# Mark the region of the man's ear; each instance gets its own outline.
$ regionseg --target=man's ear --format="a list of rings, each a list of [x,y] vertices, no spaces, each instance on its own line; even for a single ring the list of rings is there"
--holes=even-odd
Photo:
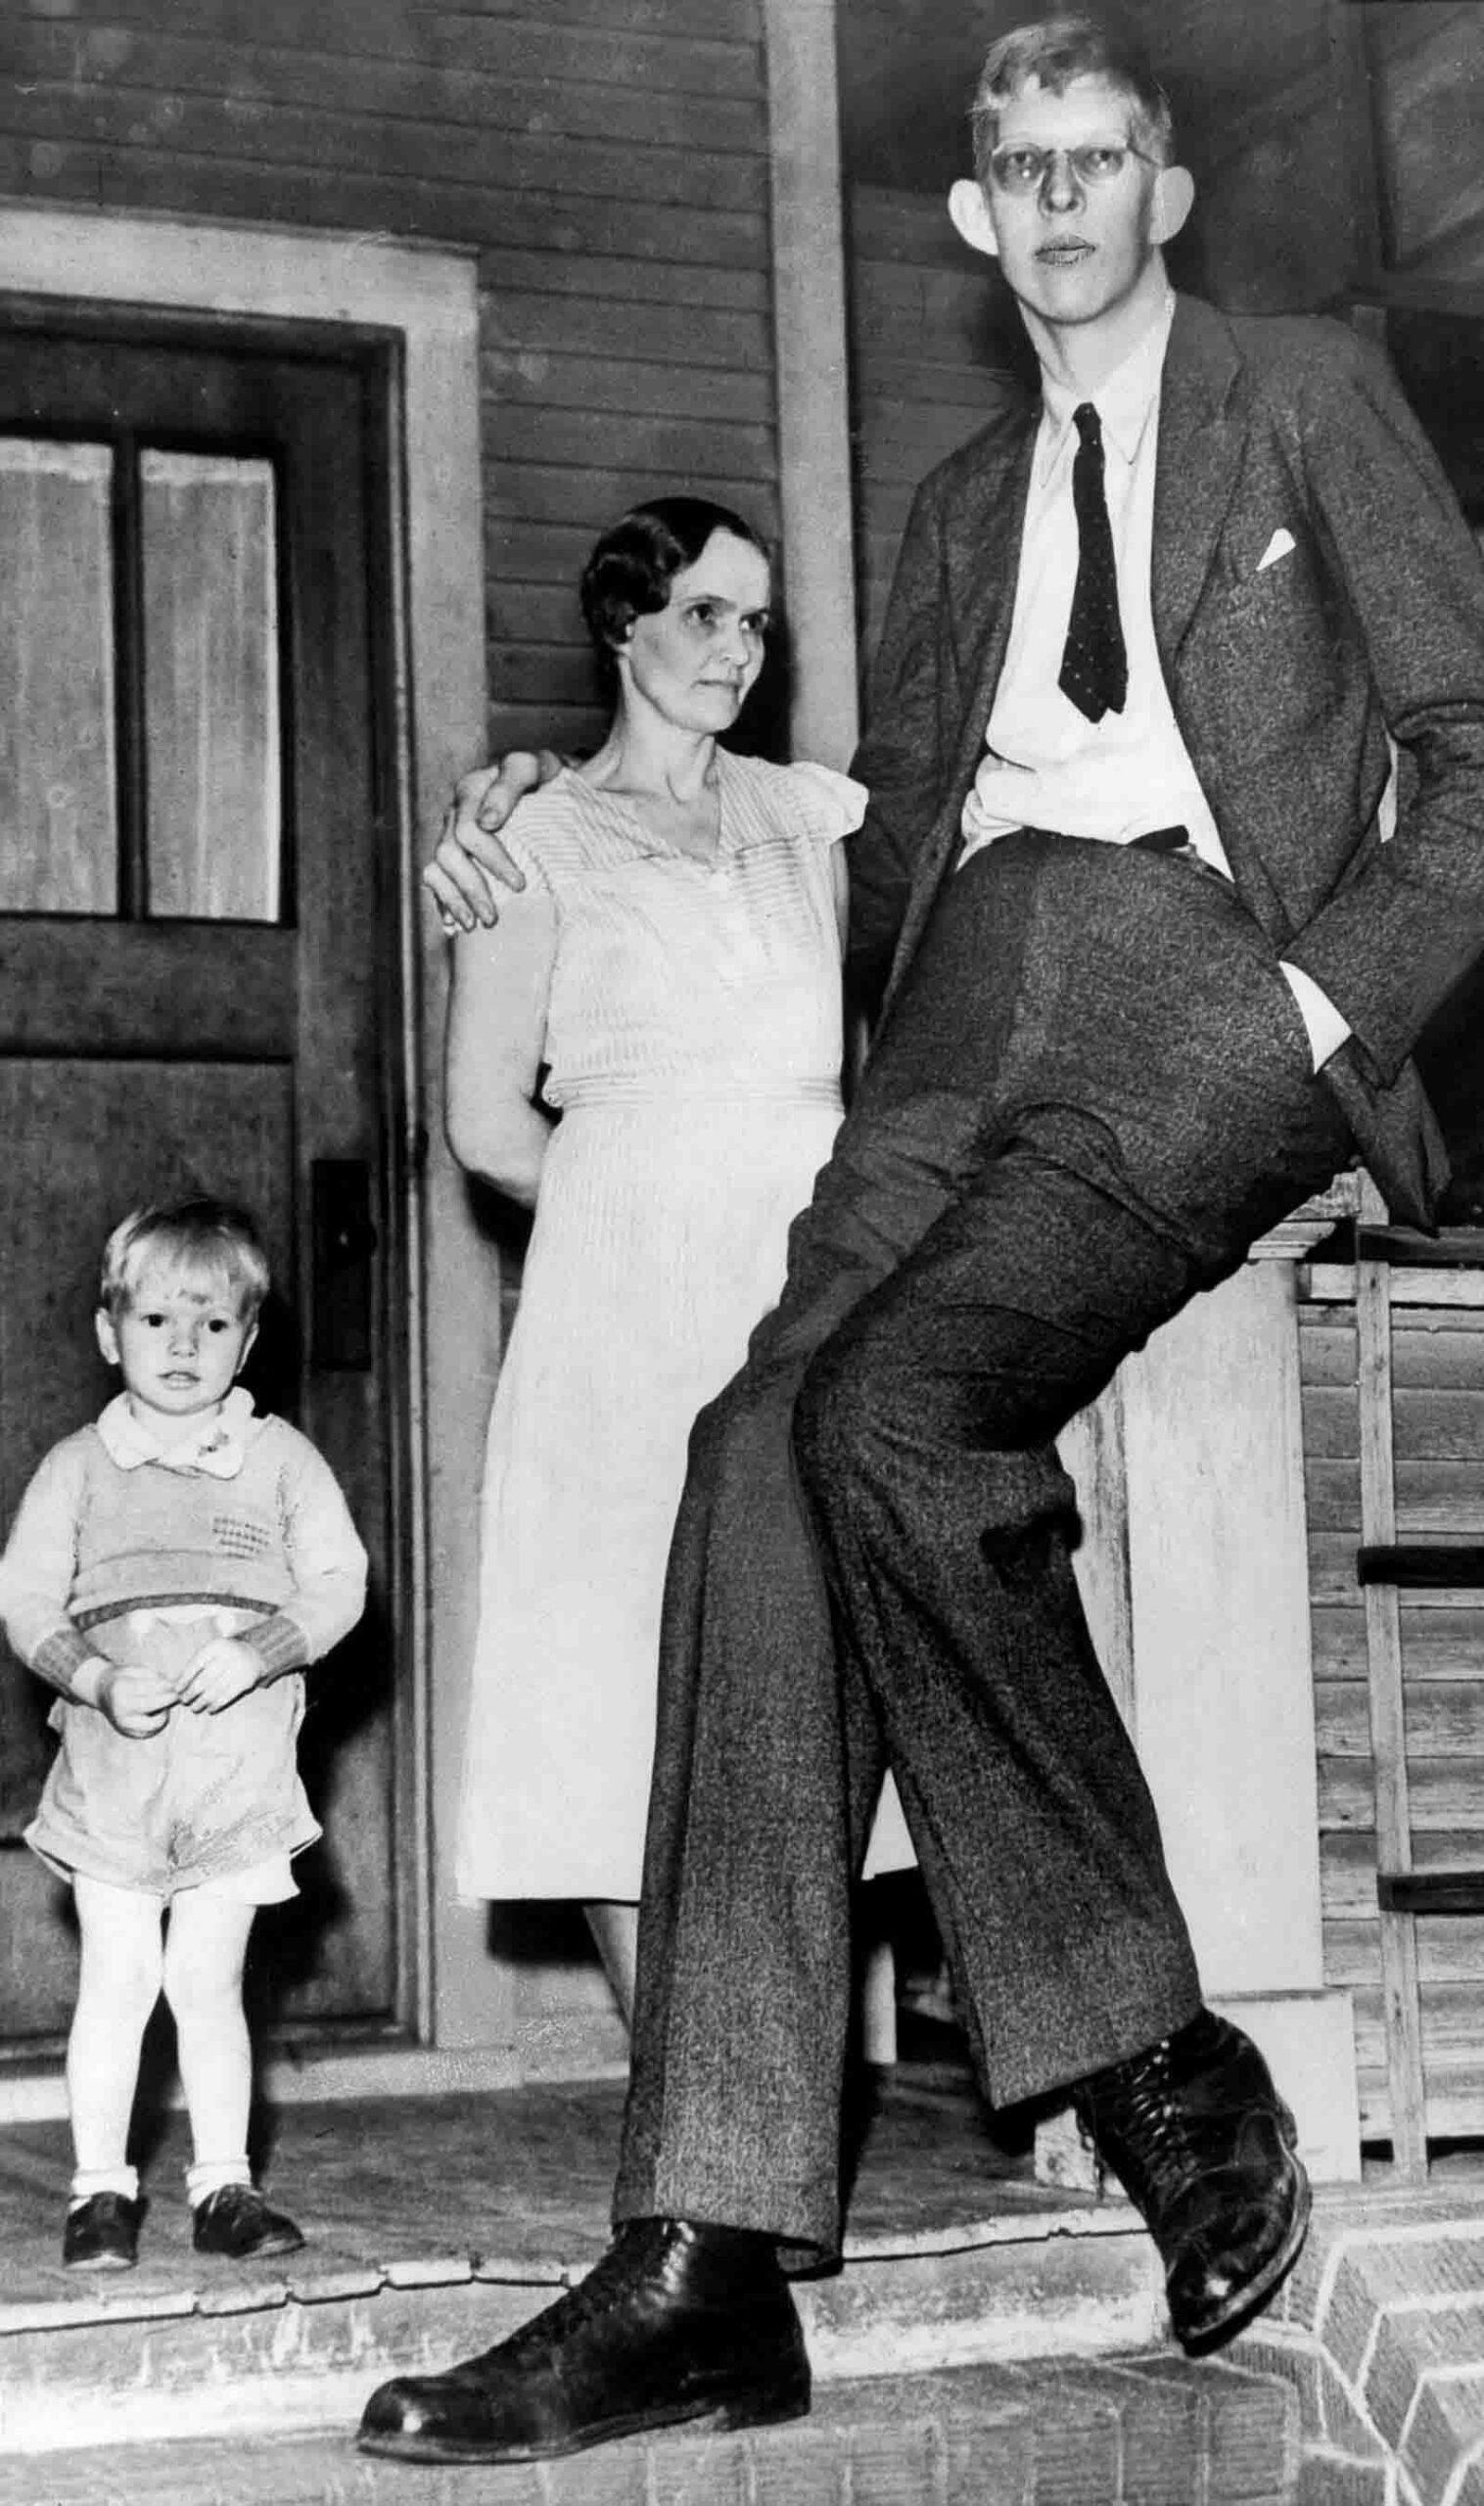
[[[95,1328],[101,1353],[108,1364],[116,1367],[121,1363],[117,1339],[113,1320],[105,1308],[99,1307],[95,1313]]]
[[[1189,215],[1194,196],[1194,180],[1187,169],[1177,164],[1159,168],[1153,186],[1151,240],[1161,247],[1179,233]]]
[[[234,1380],[240,1375],[258,1334],[258,1323],[255,1319],[246,1333],[234,1375]]]
[[[992,216],[983,189],[976,180],[965,177],[953,182],[949,197],[950,214],[960,237],[973,249],[994,257],[998,257],[998,247]]]

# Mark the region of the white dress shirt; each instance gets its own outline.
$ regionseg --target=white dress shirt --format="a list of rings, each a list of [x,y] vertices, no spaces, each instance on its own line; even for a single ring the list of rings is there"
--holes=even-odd
[[[1043,414],[1034,452],[1006,655],[986,734],[986,753],[963,808],[960,863],[1006,832],[1026,825],[1097,841],[1127,843],[1151,830],[1183,824],[1198,856],[1229,879],[1230,865],[1173,712],[1156,647],[1151,607],[1151,555],[1160,387],[1175,300],[1168,292],[1157,315],[1131,351],[1090,395],[1043,376]],[[1090,396],[1098,413],[1104,452],[1104,482],[1128,668],[1126,704],[1092,723],[1058,685],[1078,565],[1078,530],[1072,491],[1076,407]],[[1312,977],[1285,963],[1318,1069],[1350,1031]]]

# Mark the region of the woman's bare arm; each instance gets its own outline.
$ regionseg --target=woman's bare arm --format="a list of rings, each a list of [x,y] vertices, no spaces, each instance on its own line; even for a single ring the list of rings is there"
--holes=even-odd
[[[849,870],[846,847],[842,841],[832,845],[830,854],[833,893],[837,923],[843,951],[848,942],[849,912]]]
[[[446,1135],[457,1161],[523,1206],[533,1207],[552,1122],[536,1101],[557,932],[557,913],[550,899],[530,889],[510,895],[497,924],[458,938],[453,945],[453,976],[445,1044],[444,1110]]]

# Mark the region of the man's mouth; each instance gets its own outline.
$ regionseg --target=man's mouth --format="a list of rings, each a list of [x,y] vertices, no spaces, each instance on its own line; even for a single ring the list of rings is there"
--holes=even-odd
[[[1043,245],[1038,249],[1036,255],[1038,260],[1056,266],[1069,266],[1077,264],[1091,255],[1094,248],[1090,242],[1079,238],[1064,238]]]

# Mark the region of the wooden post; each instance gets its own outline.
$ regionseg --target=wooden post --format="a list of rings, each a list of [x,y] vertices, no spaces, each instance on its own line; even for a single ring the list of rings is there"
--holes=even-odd
[[[1367,1582],[1364,1587],[1367,1638],[1368,1706],[1374,1778],[1376,1853],[1379,1870],[1403,1875],[1413,1868],[1399,1593],[1395,1582]],[[1389,1278],[1386,1262],[1357,1258],[1356,1292],[1362,1545],[1367,1548],[1390,1546],[1396,1539],[1391,1316]],[[1429,2171],[1415,1915],[1383,1905],[1378,1918],[1394,2161],[1401,2176],[1421,2181]],[[1363,1225],[1385,1225],[1388,1213],[1379,1192],[1368,1176],[1363,1182],[1360,1214]]]
[[[1133,1735],[1159,1812],[1171,1875],[1188,1921],[1207,1997],[1248,2028],[1268,2055],[1299,2118],[1305,2158],[1322,2178],[1359,2175],[1359,2121],[1349,1997],[1324,1986],[1294,1265],[1349,1206],[1348,1187],[1314,1202],[1258,1245],[1241,1272],[1184,1309],[1121,1369],[1114,1384],[1059,1443],[1077,1484],[1085,1533],[1077,1568],[1094,1639]],[[1051,2182],[1084,2182],[1087,2165],[1065,2129],[1038,2143],[1039,2171]]]
[[[844,769],[858,743],[858,706],[843,222],[837,91],[835,0],[764,0],[769,113],[778,450],[786,603],[794,676],[791,725],[793,754]]]

